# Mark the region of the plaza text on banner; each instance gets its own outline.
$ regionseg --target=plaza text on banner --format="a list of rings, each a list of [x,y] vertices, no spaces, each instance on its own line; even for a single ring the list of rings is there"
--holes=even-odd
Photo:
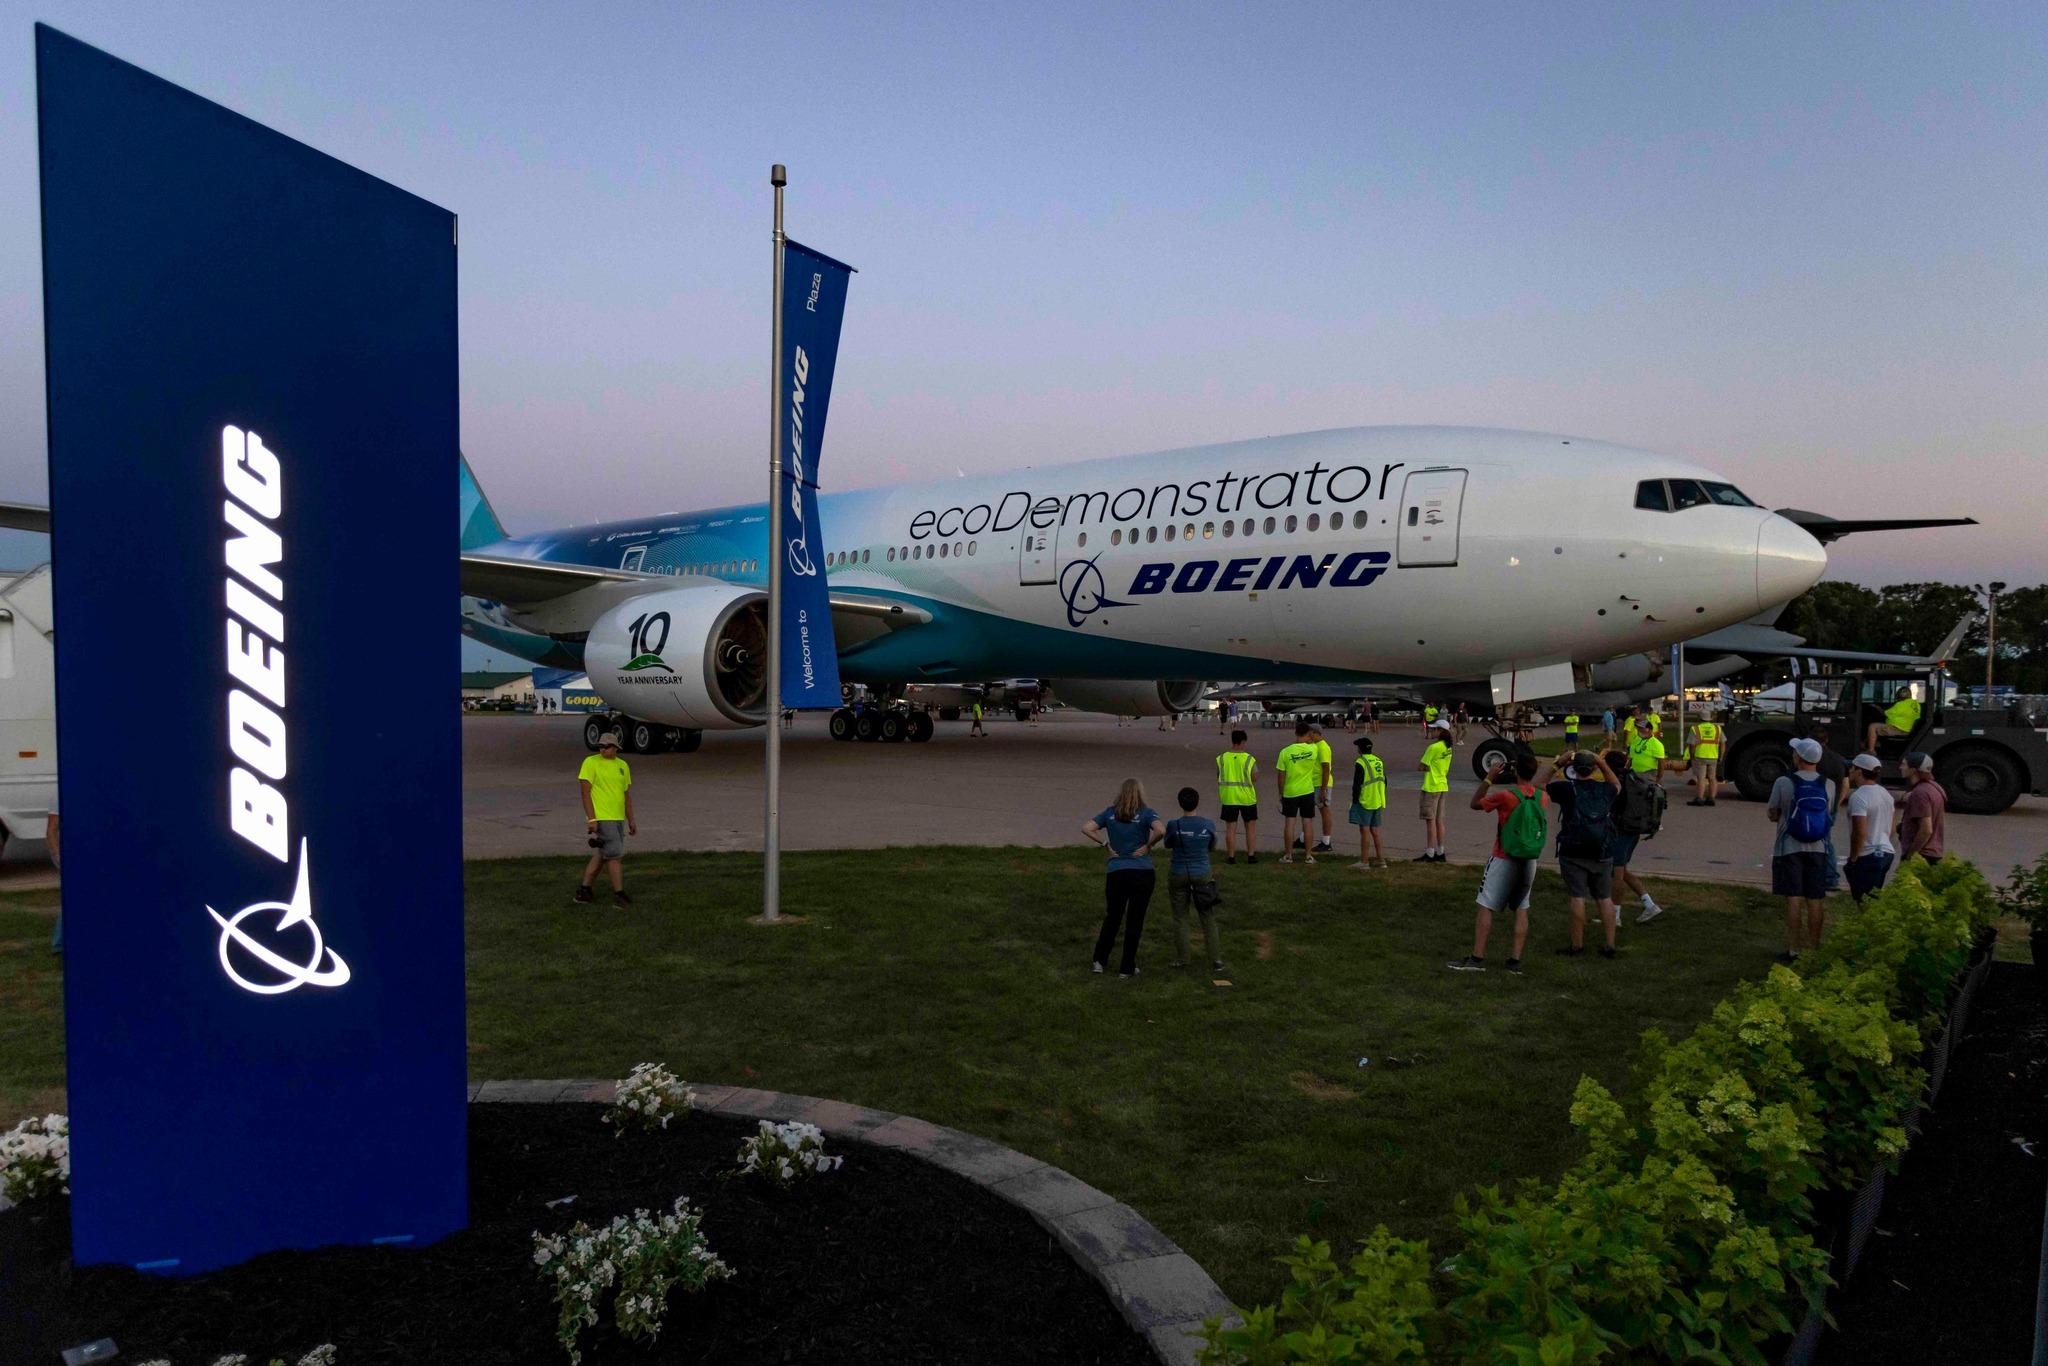
[[[783,476],[778,496],[783,498],[780,661],[781,697],[785,709],[836,708],[842,703],[826,576],[826,545],[817,502],[817,477],[851,267],[789,240],[784,245],[784,293],[782,314]]]

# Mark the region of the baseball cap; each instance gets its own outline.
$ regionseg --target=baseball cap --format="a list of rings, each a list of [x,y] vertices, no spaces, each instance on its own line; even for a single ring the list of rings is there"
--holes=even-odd
[[[1433,723],[1435,729],[1449,730],[1454,729],[1450,721],[1440,718]]]
[[[1905,755],[1903,761],[1905,769],[1926,772],[1932,772],[1934,768],[1934,759],[1929,753],[1915,751]]]
[[[620,743],[620,738],[616,732],[605,732],[599,736],[598,743],[599,747],[618,747]]]
[[[1810,738],[1802,737],[1791,741],[1792,751],[1801,759],[1810,763],[1817,763],[1823,755],[1823,748],[1820,743]]]
[[[1857,768],[1869,772],[1875,772],[1881,769],[1881,761],[1874,755],[1867,753],[1860,753],[1850,760],[1851,764]]]
[[[1362,751],[1369,750],[1373,747],[1373,740],[1368,736],[1360,736],[1353,741],[1356,748]]]
[[[1575,754],[1572,760],[1572,769],[1575,774],[1582,777],[1589,776],[1595,772],[1597,767],[1597,762],[1593,754],[1589,752],[1582,751]]]

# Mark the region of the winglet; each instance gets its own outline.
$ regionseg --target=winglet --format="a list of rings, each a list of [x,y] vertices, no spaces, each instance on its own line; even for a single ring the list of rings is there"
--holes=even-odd
[[[460,488],[460,550],[468,551],[506,539],[506,532],[477,481],[464,455],[458,452]]]

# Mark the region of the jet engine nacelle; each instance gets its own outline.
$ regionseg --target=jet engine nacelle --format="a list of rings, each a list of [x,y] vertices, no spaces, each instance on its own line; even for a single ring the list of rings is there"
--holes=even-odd
[[[1201,703],[1208,685],[1200,681],[1074,679],[1049,681],[1052,698],[1075,708],[1096,712],[1153,717],[1195,710]]]
[[[583,658],[592,687],[610,707],[633,718],[695,730],[737,729],[762,724],[766,718],[766,596],[759,591],[726,584],[705,584],[634,595],[603,613],[591,628]]]
[[[1588,684],[1592,692],[1620,692],[1632,690],[1664,676],[1668,666],[1661,655],[1633,654],[1590,665]]]

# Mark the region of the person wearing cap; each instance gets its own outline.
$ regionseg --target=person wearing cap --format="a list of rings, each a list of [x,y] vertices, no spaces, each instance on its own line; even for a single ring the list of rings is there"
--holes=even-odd
[[[1281,750],[1275,761],[1283,828],[1281,863],[1292,863],[1298,825],[1301,842],[1307,844],[1315,814],[1322,762],[1313,738],[1314,727],[1301,720],[1295,727],[1296,741]],[[1314,854],[1305,850],[1303,862],[1315,863]]]
[[[1643,836],[1624,828],[1623,814],[1632,809],[1639,810],[1645,795],[1639,790],[1631,792],[1631,785],[1656,784],[1657,776],[1641,777],[1630,770],[1628,754],[1614,748],[1602,756],[1605,768],[1620,780],[1621,788],[1614,810],[1614,832],[1608,844],[1607,854],[1613,868],[1614,882],[1619,891],[1635,896],[1639,903],[1638,925],[1663,915],[1666,909],[1658,903],[1632,869],[1632,860]]]
[[[1858,904],[1882,887],[1897,857],[1891,834],[1894,820],[1894,800],[1879,778],[1881,763],[1875,755],[1863,752],[1850,760],[1849,777],[1850,792],[1846,802],[1850,831],[1850,854],[1845,870],[1849,891]]]
[[[1892,704],[1885,710],[1881,721],[1874,721],[1866,727],[1866,750],[1873,753],[1877,750],[1879,737],[1910,737],[1917,726],[1922,712],[1922,705],[1913,695],[1910,687],[1902,687],[1897,690]]]
[[[1411,861],[1430,863],[1446,862],[1444,814],[1448,791],[1448,776],[1454,749],[1452,724],[1441,716],[1430,724],[1431,743],[1424,750],[1416,766],[1423,774],[1419,813],[1425,827],[1425,852]]]
[[[1332,834],[1333,764],[1333,750],[1319,725],[1312,728],[1310,739],[1317,748],[1319,769],[1318,774],[1317,805],[1320,817],[1320,837],[1314,846],[1314,852],[1323,853],[1333,852]]]
[[[1560,953],[1571,958],[1583,957],[1586,901],[1592,900],[1597,907],[1603,931],[1602,958],[1615,958],[1619,913],[1613,896],[1615,823],[1614,814],[1622,791],[1622,780],[1605,759],[1591,751],[1569,751],[1536,778],[1560,813],[1556,850],[1569,904],[1568,941]],[[1570,776],[1551,781],[1560,766]]]
[[[1494,914],[1514,914],[1512,951],[1505,964],[1509,973],[1520,975],[1528,930],[1530,899],[1546,831],[1543,790],[1535,783],[1537,760],[1524,750],[1505,762],[1496,763],[1479,782],[1470,801],[1470,809],[1497,814],[1497,835],[1477,893],[1472,953],[1445,966],[1455,972],[1484,972],[1485,953]],[[1532,809],[1522,814],[1524,804]]]
[[[1709,711],[1692,727],[1689,750],[1696,796],[1687,803],[1692,806],[1715,806],[1719,787],[1718,770],[1723,731],[1713,712]]]
[[[623,888],[622,862],[627,834],[638,834],[630,792],[632,779],[629,765],[619,757],[619,735],[609,731],[600,736],[598,753],[586,757],[579,772],[579,784],[592,853],[574,897],[579,904],[593,901],[593,882],[601,866],[607,871],[616,907],[627,907],[631,900]]]
[[[1829,835],[1836,804],[1835,785],[1817,771],[1823,747],[1814,739],[1803,737],[1790,742],[1797,771],[1779,777],[1771,790],[1765,814],[1777,827],[1772,856],[1772,891],[1786,898],[1786,948],[1779,961],[1793,963],[1802,950],[1819,947],[1824,927],[1826,895],[1832,874]]]
[[[1236,835],[1238,825],[1242,823],[1248,862],[1257,863],[1256,831],[1258,812],[1256,793],[1257,769],[1255,757],[1247,751],[1248,735],[1242,728],[1230,732],[1230,748],[1216,756],[1217,788],[1228,862],[1237,863]]]
[[[1948,801],[1945,789],[1935,778],[1933,756],[1917,751],[1904,756],[1903,764],[1909,788],[1901,808],[1899,843],[1901,859],[1918,856],[1930,863],[1939,862],[1945,852],[1945,817]]]
[[[1352,776],[1349,822],[1359,829],[1360,859],[1351,867],[1362,870],[1387,867],[1381,833],[1387,790],[1384,762],[1374,752],[1374,742],[1370,736],[1361,736],[1353,742],[1358,752]]]

